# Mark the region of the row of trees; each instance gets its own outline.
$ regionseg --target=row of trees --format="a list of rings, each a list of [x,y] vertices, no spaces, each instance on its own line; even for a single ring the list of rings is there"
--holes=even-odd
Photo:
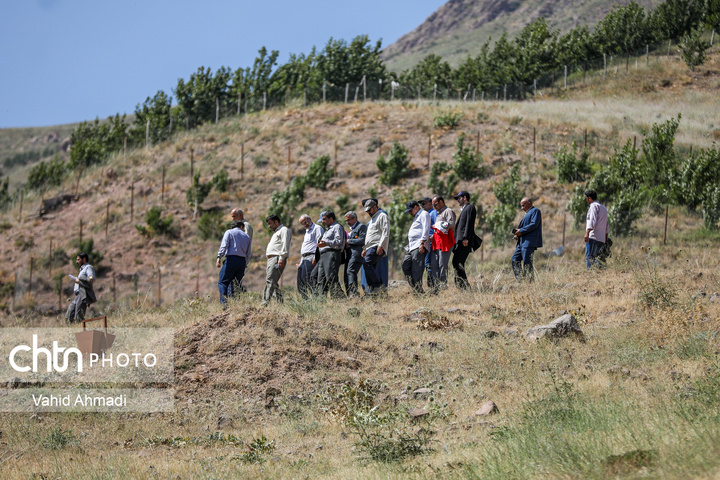
[[[686,42],[701,50],[703,44],[697,40],[701,29],[717,29],[720,25],[720,0],[665,0],[650,12],[633,2],[626,6],[617,6],[591,30],[586,27],[577,27],[564,34],[550,28],[543,17],[530,23],[512,40],[504,35],[493,44],[489,39],[475,56],[468,56],[455,70],[438,55],[430,55],[413,67],[398,74],[388,72],[381,58],[381,41],[372,43],[367,35],[361,35],[349,42],[331,38],[322,50],[312,49],[309,54],[290,55],[288,62],[278,67],[279,52],[261,48],[252,66],[233,70],[224,66],[214,72],[209,68],[201,67],[187,79],[179,79],[173,96],[161,90],[136,106],[132,123],[127,123],[125,116],[110,117],[107,122],[84,122],[72,133],[70,161],[66,163],[59,159],[37,165],[30,174],[29,188],[42,188],[60,182],[66,172],[104,161],[112,152],[120,150],[126,143],[132,147],[166,140],[179,129],[190,129],[223,115],[259,109],[265,98],[303,98],[308,102],[322,101],[327,90],[348,92],[346,86],[352,84],[356,88],[374,86],[376,95],[389,96],[397,84],[409,91],[420,91],[434,85],[446,92],[471,88],[482,90],[491,86],[518,82],[530,84],[538,77],[563,65],[583,66],[589,61],[603,55],[627,55],[650,43],[686,37]],[[702,61],[702,55],[690,53],[691,61]]]
[[[559,181],[566,182],[589,178],[578,185],[568,207],[574,218],[576,227],[584,223],[587,209],[584,199],[584,191],[588,188],[596,190],[607,207],[615,231],[619,234],[629,234],[647,206],[659,214],[667,205],[684,206],[692,213],[700,209],[706,229],[720,230],[720,185],[720,151],[715,146],[683,155],[674,146],[675,135],[681,119],[679,115],[660,124],[656,123],[646,135],[639,150],[630,140],[615,152],[604,167],[592,165],[588,160],[587,152],[578,152],[577,147],[561,149],[557,157]]]

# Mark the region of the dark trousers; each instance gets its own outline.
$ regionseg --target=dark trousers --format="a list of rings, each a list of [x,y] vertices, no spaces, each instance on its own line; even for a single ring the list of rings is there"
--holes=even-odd
[[[245,257],[233,256],[227,256],[224,263],[221,268],[219,275],[218,285],[220,300],[221,303],[227,303],[226,297],[232,297],[234,293],[234,290],[240,290],[240,286],[245,273],[246,261]]]
[[[382,257],[377,254],[377,247],[371,247],[366,250],[366,253],[363,262],[363,268],[369,289],[370,294],[382,288],[383,283],[377,270],[378,263]]]
[[[297,273],[297,288],[303,299],[307,299],[314,291],[316,287],[315,282],[311,275],[314,267],[311,261],[314,259],[314,255],[309,255],[301,258]]]
[[[424,293],[422,282],[422,278],[425,266],[426,253],[420,253],[419,248],[417,248],[406,253],[402,263],[402,269],[408,282],[416,293]]]
[[[472,251],[471,245],[463,246],[462,243],[457,243],[455,247],[452,262],[453,267],[455,270],[455,283],[458,288],[466,289],[470,287],[466,274],[465,263],[469,255]]]
[[[344,295],[339,282],[339,269],[342,262],[343,251],[339,250],[328,250],[321,253],[318,272],[318,292],[323,295],[329,292],[333,297],[339,297]]]
[[[522,277],[527,277],[531,282],[534,278],[533,255],[537,247],[523,247],[518,244],[514,253],[511,259],[511,262],[515,278],[519,280]]]
[[[360,271],[363,265],[363,259],[361,255],[361,250],[350,250],[350,257],[348,261],[345,265],[345,284],[348,295],[356,295],[358,292],[358,286],[360,282]]]

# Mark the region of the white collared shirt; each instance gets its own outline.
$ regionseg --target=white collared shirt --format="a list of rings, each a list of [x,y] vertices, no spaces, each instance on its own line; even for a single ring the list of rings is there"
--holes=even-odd
[[[422,243],[426,249],[430,250],[430,245],[428,239],[430,232],[431,222],[429,213],[421,208],[416,214],[408,232],[408,241],[409,241],[407,249],[409,251],[419,248]]]

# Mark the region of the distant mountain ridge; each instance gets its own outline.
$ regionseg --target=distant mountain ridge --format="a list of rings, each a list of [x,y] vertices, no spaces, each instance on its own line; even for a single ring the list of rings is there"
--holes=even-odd
[[[394,43],[383,50],[383,58],[390,69],[398,72],[412,66],[430,53],[438,54],[455,66],[469,54],[474,56],[478,52],[481,45],[490,38],[496,41],[505,31],[511,37],[529,23],[543,16],[547,19],[550,26],[564,32],[577,26],[586,25],[592,27],[608,13],[614,5],[627,5],[631,0],[449,0],[414,30],[404,35]],[[635,0],[638,4],[646,8],[653,8],[661,0]]]

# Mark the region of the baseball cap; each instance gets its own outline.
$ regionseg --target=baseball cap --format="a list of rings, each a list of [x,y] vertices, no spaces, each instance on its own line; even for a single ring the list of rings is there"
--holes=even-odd
[[[364,211],[367,212],[372,208],[372,207],[377,206],[377,202],[375,200],[371,199],[366,199],[364,203]]]
[[[409,213],[415,206],[419,207],[419,205],[417,201],[410,201],[406,203],[406,206],[405,213]]]
[[[453,198],[457,199],[458,198],[462,196],[463,196],[469,199],[470,195],[467,191],[460,191],[460,192],[453,196]]]
[[[416,201],[421,205],[427,203],[431,203],[432,201],[432,199],[428,197],[426,197]]]

